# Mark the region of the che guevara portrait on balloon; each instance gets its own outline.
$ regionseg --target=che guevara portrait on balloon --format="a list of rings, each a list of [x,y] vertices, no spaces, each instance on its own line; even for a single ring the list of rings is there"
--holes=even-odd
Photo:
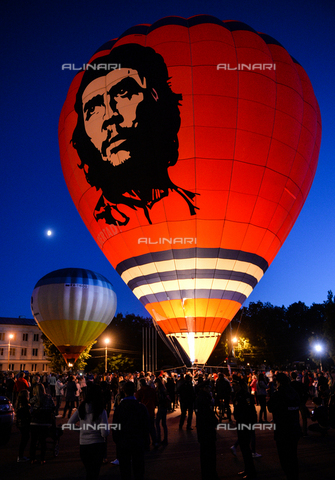
[[[197,213],[194,201],[196,194],[173,183],[167,170],[178,162],[178,133],[180,126],[180,114],[179,107],[183,95],[173,92],[169,83],[168,70],[161,55],[157,54],[152,48],[134,44],[118,46],[108,54],[92,62],[84,73],[77,95],[75,109],[78,115],[78,121],[71,140],[81,160],[80,168],[84,170],[87,182],[102,193],[95,209],[94,215],[97,220],[102,219],[109,225],[128,225],[129,217],[121,207],[127,206],[133,209],[143,209],[148,222],[152,223],[150,217],[150,210],[155,204],[171,192],[176,192],[188,204],[190,215]],[[101,66],[105,68],[95,69]]]
[[[286,239],[305,202],[315,176],[321,139],[321,114],[311,83],[304,69],[277,40],[239,21],[223,21],[207,14],[189,18],[167,17],[149,25],[137,25],[100,47],[72,81],[59,121],[59,141],[63,173],[73,200],[83,220],[106,257],[165,334],[179,343],[192,361],[205,364],[224,331],[263,276]]]

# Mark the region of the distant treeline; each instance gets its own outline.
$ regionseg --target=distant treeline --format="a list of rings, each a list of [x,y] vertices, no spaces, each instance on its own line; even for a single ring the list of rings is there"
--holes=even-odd
[[[335,297],[330,290],[326,300],[321,304],[314,303],[309,307],[300,301],[292,304],[288,307],[283,307],[274,306],[270,303],[255,302],[241,309],[232,321],[231,330],[229,326],[209,361],[215,364],[218,356],[223,352],[227,353],[227,347],[226,340],[231,340],[231,335],[235,335],[239,338],[245,338],[249,340],[250,352],[244,355],[245,359],[250,358],[250,362],[258,364],[265,362],[271,364],[287,364],[297,361],[315,361],[317,364],[320,360],[320,353],[316,354],[314,347],[318,342],[323,345],[322,359],[324,363],[333,364],[335,357]]]

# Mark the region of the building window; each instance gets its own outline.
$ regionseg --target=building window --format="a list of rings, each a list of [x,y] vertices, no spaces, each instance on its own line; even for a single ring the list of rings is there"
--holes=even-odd
[[[3,365],[1,363],[0,365],[0,371],[4,370],[3,369]]]
[[[27,356],[27,348],[22,348],[21,351],[21,356]]]
[[[14,371],[14,364],[9,364],[9,369],[10,371]]]
[[[32,355],[34,356],[38,356],[38,349],[37,348],[33,348],[32,351]]]
[[[37,364],[32,364],[32,371],[34,372],[35,371],[36,373],[37,369]]]
[[[10,356],[15,356],[15,348],[10,348]]]
[[[25,364],[21,364],[20,367],[20,371],[24,371],[25,369]]]
[[[4,355],[4,348],[0,348],[0,355]]]
[[[1,340],[4,341],[5,339],[5,333],[4,332],[0,332],[0,342]]]
[[[34,342],[35,342],[39,341],[39,334],[34,334]]]
[[[23,335],[23,341],[28,341],[28,335],[29,334],[25,333]]]

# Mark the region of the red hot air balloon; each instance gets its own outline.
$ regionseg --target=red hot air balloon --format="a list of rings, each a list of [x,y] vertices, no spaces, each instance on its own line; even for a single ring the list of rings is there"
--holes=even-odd
[[[101,47],[72,82],[60,117],[59,136],[61,159],[65,179],[74,202],[87,227],[108,259],[166,335],[176,337],[191,359],[205,363],[224,330],[263,275],[288,235],[306,199],[315,174],[321,138],[321,122],[318,104],[306,72],[276,40],[237,21],[222,21],[210,16],[198,16],[187,19],[169,16],[151,25],[137,25]]]

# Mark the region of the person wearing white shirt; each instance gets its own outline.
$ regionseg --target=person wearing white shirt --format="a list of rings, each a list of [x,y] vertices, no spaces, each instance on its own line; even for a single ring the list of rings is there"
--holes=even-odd
[[[105,452],[105,443],[109,434],[107,413],[104,408],[102,392],[100,386],[96,384],[91,384],[87,390],[87,394],[85,399],[69,420],[68,424],[74,425],[79,422],[80,434],[79,440],[80,444],[80,456],[86,470],[86,478],[91,480],[98,479]]]

